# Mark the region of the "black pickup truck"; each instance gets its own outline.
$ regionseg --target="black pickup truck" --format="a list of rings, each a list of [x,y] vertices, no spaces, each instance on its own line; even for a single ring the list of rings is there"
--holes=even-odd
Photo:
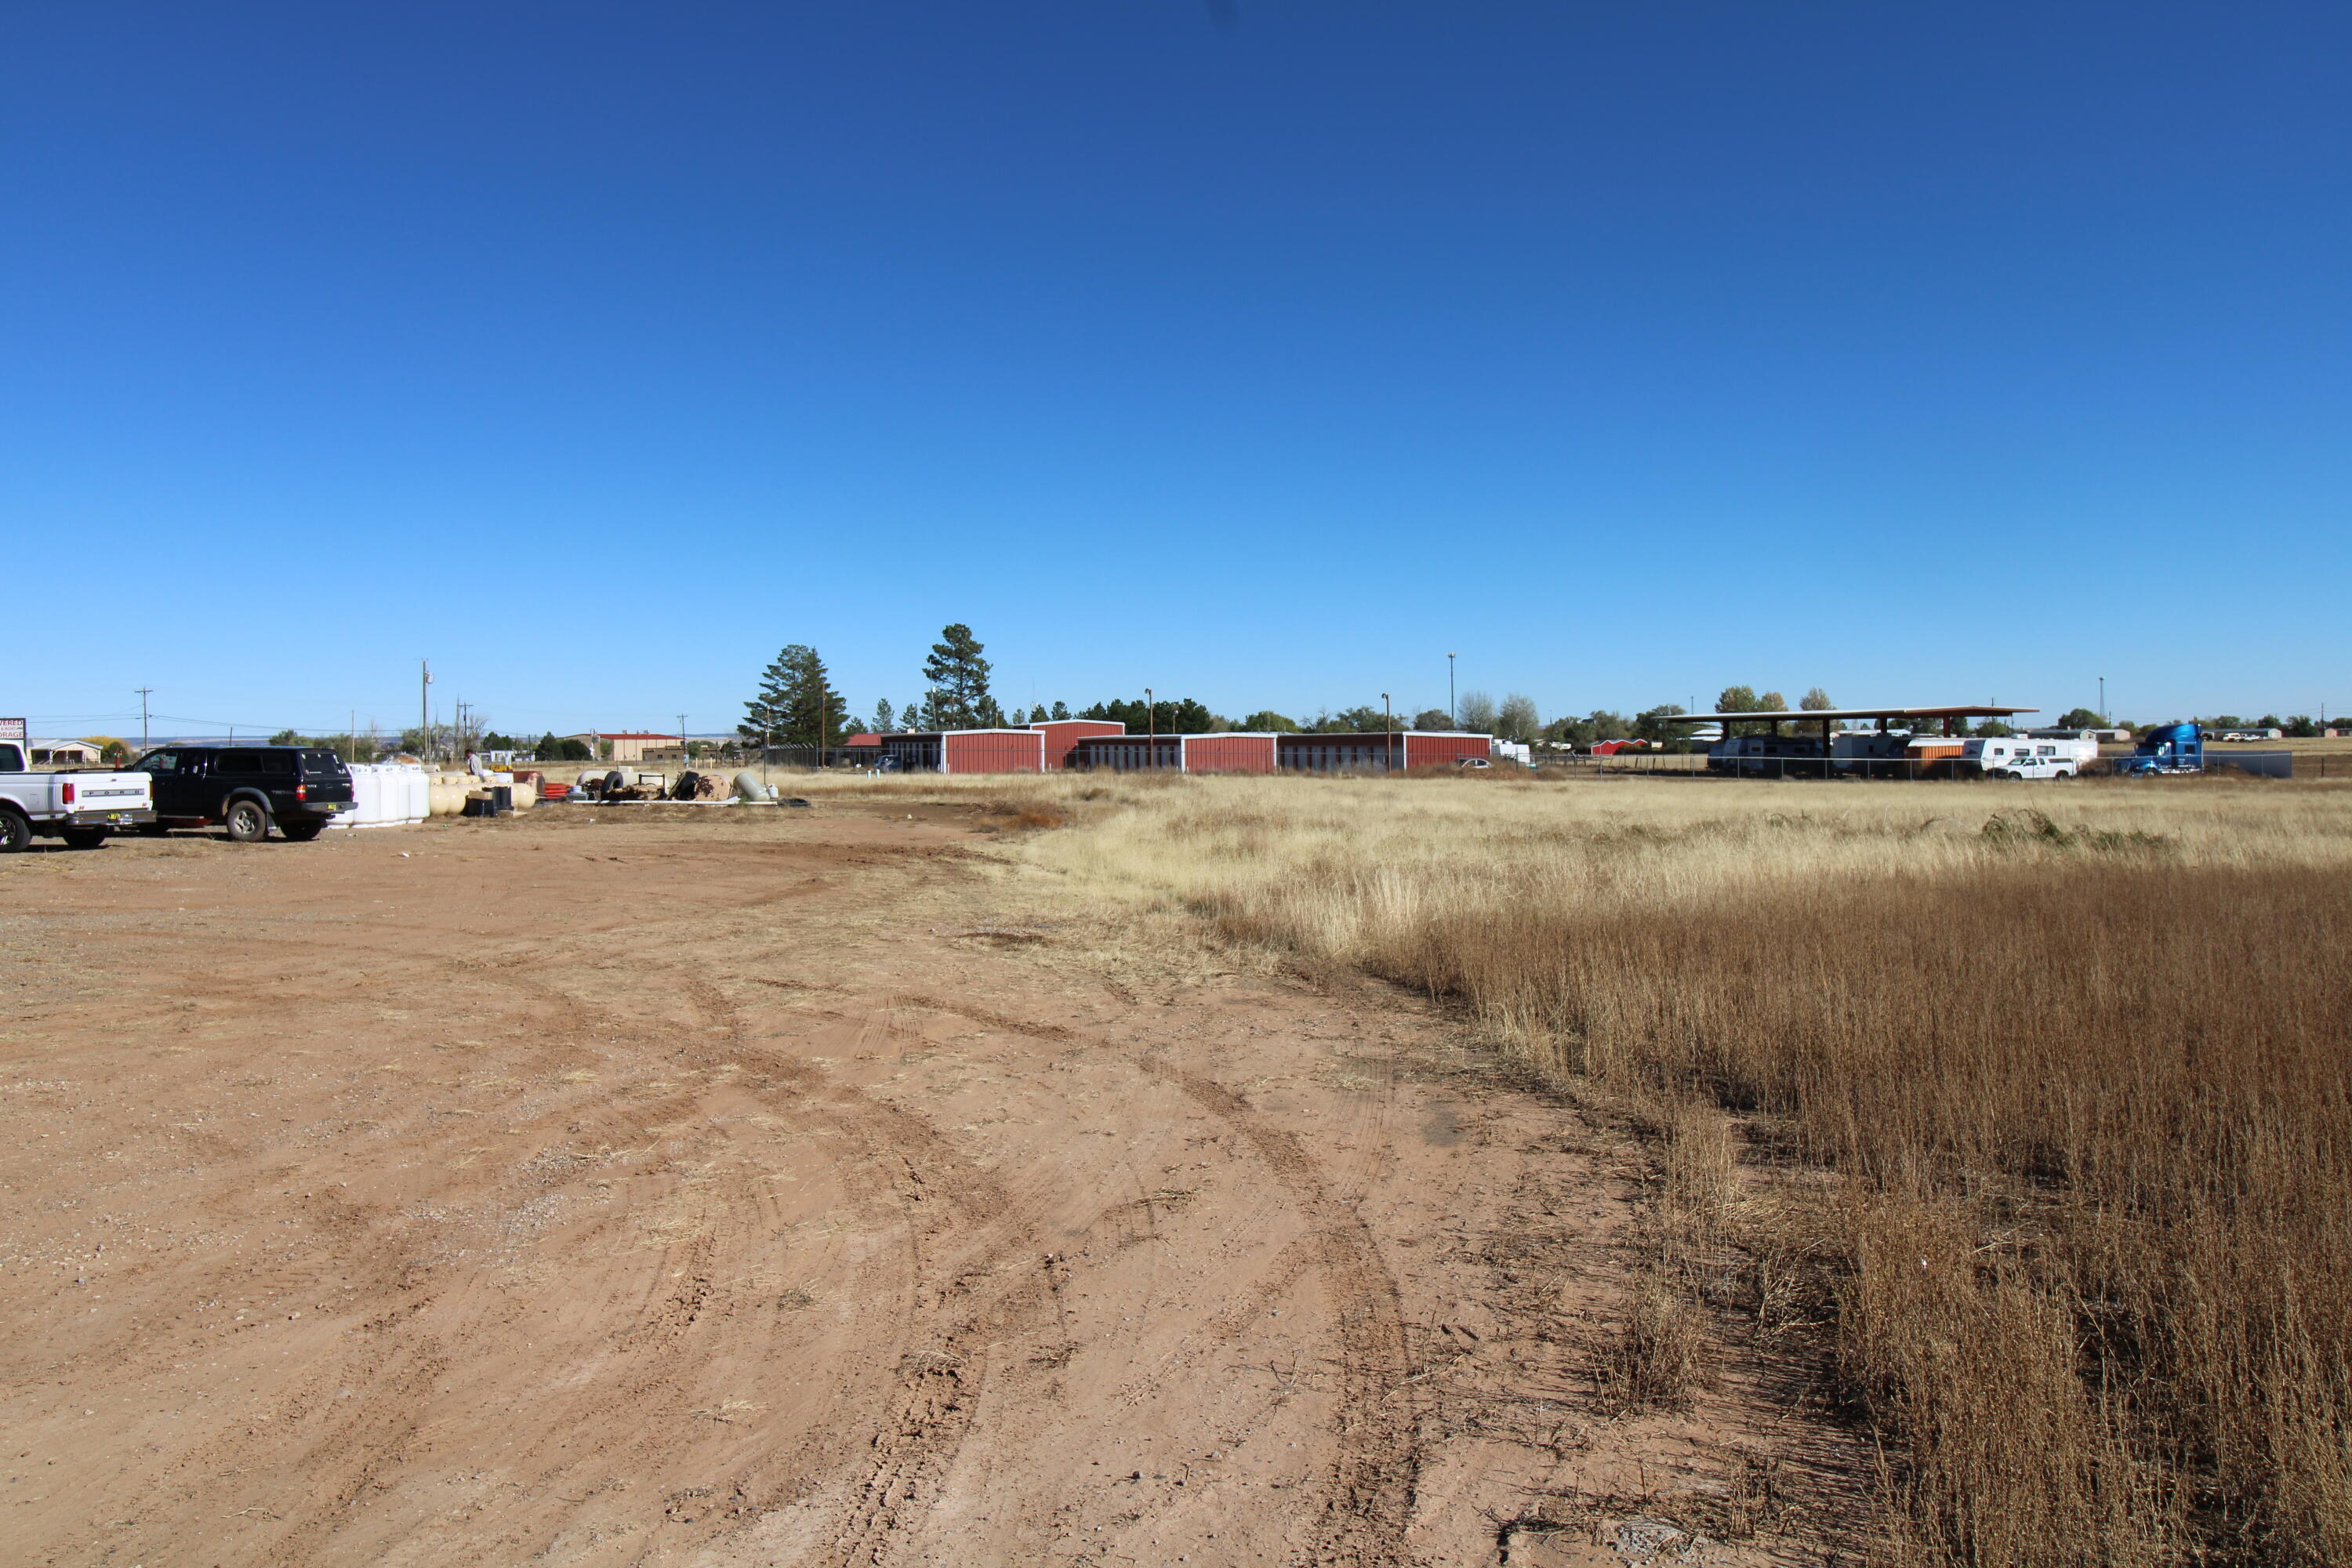
[[[160,833],[173,828],[224,825],[232,841],[262,842],[273,825],[289,841],[307,842],[316,838],[338,813],[352,808],[352,780],[342,761],[331,750],[311,747],[191,745],[163,747],[147,752],[132,764],[132,770],[151,774],[155,824],[143,831]]]

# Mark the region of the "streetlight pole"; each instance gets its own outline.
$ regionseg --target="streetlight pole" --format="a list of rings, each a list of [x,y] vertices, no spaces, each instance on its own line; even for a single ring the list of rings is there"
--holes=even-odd
[[[429,660],[420,660],[421,678],[420,689],[420,728],[419,751],[422,757],[429,760],[432,754],[429,713],[429,688],[433,680],[429,671]]]
[[[1157,770],[1156,739],[1156,708],[1152,688],[1146,688],[1147,702],[1147,742],[1146,763],[1148,769]]]
[[[2107,726],[2108,711],[2105,698],[2105,678],[2103,674],[2098,678],[2099,690],[2099,711],[2103,728]]]
[[[1446,656],[1449,662],[1449,727],[1458,730],[1458,715],[1455,698],[1455,653],[1448,652]]]
[[[1384,733],[1384,770],[1395,771],[1395,744],[1393,722],[1390,694],[1383,691]]]

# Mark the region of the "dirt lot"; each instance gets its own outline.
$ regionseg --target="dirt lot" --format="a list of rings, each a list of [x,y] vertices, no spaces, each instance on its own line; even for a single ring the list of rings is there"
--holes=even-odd
[[[1622,1309],[1649,1165],[1625,1136],[1505,1079],[1409,995],[1241,963],[1114,957],[1005,870],[980,807],[826,804],[808,813],[558,811],[248,847],[186,837],[0,861],[0,1403],[9,1561],[50,1563],[1815,1563],[1852,1500],[1853,1454],[1795,1381],[1718,1343],[1714,1388],[1685,1412],[1609,1413],[1594,1381]]]

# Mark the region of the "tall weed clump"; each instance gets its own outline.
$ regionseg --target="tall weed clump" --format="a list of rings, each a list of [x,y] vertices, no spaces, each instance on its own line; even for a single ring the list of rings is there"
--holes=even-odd
[[[1552,1066],[1785,1117],[1803,1153],[1849,1176],[1837,1290],[1843,1364],[1909,1456],[1900,1489],[1920,1550],[1974,1563],[2158,1563],[2200,1543],[2279,1563],[2352,1563],[2352,898],[2341,875],[2318,869],[2031,865],[1774,889],[1770,896],[1658,910],[1511,898],[1431,911],[1366,954],[1377,971],[1461,997],[1506,1024]]]

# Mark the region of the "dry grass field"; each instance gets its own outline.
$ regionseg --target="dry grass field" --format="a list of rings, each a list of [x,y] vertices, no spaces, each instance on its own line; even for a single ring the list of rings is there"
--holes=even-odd
[[[2205,1561],[2320,1564],[2352,1557],[2352,792],[2331,786],[2176,780],[2036,785],[1566,783],[1487,780],[1057,780],[1034,787],[1039,819],[1073,809],[1076,831],[1039,835],[1019,850],[1029,872],[1066,892],[1212,921],[1229,940],[1354,967],[1455,1003],[1504,1049],[1629,1107],[1658,1130],[1667,1194],[1655,1226],[1656,1288],[1626,1328],[1623,1381],[1631,1399],[1671,1398],[1688,1369],[1693,1315],[1744,1314],[1759,1335],[1813,1342],[1884,1446],[1889,1554],[1897,1561],[2084,1565]]]

